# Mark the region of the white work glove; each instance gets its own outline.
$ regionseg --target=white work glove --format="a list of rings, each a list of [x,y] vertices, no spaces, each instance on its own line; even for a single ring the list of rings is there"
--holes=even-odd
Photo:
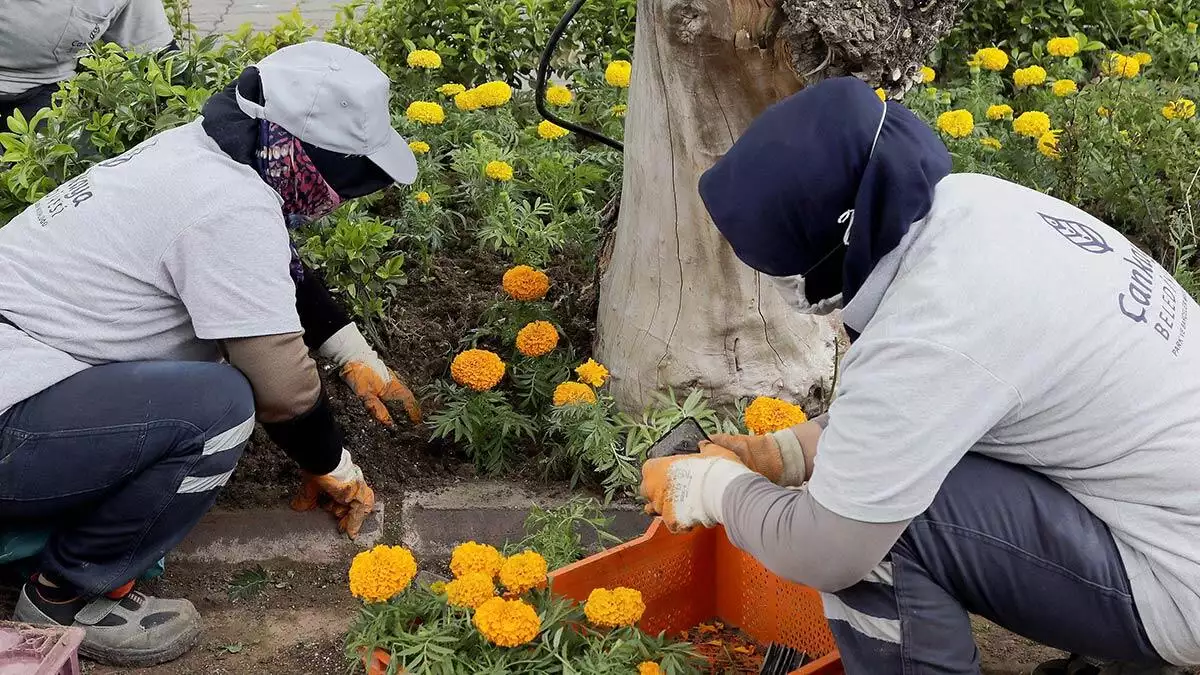
[[[361,468],[354,463],[349,452],[343,448],[338,466],[328,474],[317,476],[305,473],[300,491],[292,501],[292,508],[301,511],[311,510],[317,506],[323,493],[332,500],[324,507],[338,519],[340,530],[353,538],[357,537],[364,521],[374,508],[375,500],[373,491],[367,484]]]
[[[697,526],[710,527],[723,522],[722,510],[724,493],[731,483],[741,476],[755,473],[743,465],[734,454],[715,445],[705,443],[699,455],[679,455],[649,460],[643,466],[640,493],[648,501],[646,512],[660,514],[668,528],[673,532],[688,530]]]
[[[381,423],[391,427],[394,423],[386,403],[398,401],[403,405],[411,421],[416,424],[422,420],[419,405],[407,386],[382,360],[370,346],[355,324],[351,323],[341,329],[317,349],[320,356],[332,360],[340,369],[340,376],[354,391],[374,417]]]

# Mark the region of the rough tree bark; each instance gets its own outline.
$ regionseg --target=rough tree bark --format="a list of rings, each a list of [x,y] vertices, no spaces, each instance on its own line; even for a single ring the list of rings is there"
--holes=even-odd
[[[771,286],[738,260],[712,224],[696,190],[699,177],[766,106],[821,78],[852,73],[897,93],[914,83],[922,59],[949,29],[960,0],[794,0],[639,0],[625,151],[624,183],[613,249],[601,278],[597,353],[614,373],[612,391],[623,408],[636,408],[648,403],[652,393],[665,387],[703,387],[721,402],[759,394],[777,395],[802,402],[821,396],[833,376],[837,317],[803,317],[788,311]]]

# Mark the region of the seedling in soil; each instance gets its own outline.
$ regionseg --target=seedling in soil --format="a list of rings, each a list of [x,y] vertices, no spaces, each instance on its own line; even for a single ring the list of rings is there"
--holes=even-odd
[[[231,600],[249,600],[258,596],[272,581],[271,573],[260,566],[242,571],[234,576],[229,586],[229,596]]]
[[[236,654],[241,652],[244,648],[244,643],[238,642],[236,643],[228,644],[220,648],[220,652],[221,651],[228,654]]]

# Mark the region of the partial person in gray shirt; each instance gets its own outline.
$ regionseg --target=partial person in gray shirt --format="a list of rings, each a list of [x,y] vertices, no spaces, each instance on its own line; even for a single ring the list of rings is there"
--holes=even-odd
[[[77,57],[96,41],[115,43],[127,49],[143,52],[155,52],[173,47],[174,37],[161,0],[0,0],[0,129],[6,128],[3,123],[18,108],[26,119],[48,105],[60,83],[74,76]]]
[[[1038,673],[1157,673],[1200,663],[1200,309],[1164,268],[1113,229],[1069,204],[997,178],[951,173],[949,153],[933,131],[897,102],[881,102],[863,82],[846,77],[812,86],[768,109],[701,179],[699,190],[715,223],[742,262],[764,275],[798,313],[826,313],[839,306],[852,343],[829,415],[767,436],[715,436],[701,454],[653,460],[644,466],[642,492],[673,529],[724,524],[731,541],[781,576],[819,589],[848,674],[978,674],[981,660],[971,633],[970,612],[1074,656],[1042,665]]]

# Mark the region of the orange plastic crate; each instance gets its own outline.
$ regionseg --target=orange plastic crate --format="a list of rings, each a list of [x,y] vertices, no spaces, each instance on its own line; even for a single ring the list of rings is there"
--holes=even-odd
[[[799,649],[817,659],[792,675],[835,675],[843,673],[833,636],[825,619],[819,594],[810,588],[779,578],[729,542],[722,527],[673,535],[658,518],[643,536],[551,573],[553,591],[582,603],[594,588],[630,587],[641,591],[647,608],[639,625],[645,632],[675,634],[714,618],[739,628],[761,644],[777,642]]]

